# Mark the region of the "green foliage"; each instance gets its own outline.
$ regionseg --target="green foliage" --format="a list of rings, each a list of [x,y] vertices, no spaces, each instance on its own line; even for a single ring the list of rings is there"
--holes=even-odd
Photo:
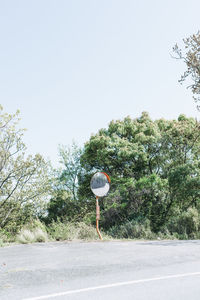
[[[32,231],[39,229],[43,230],[42,231],[46,232],[46,227],[44,223],[42,222],[37,218],[33,219],[32,219],[22,227],[24,228],[22,229],[26,229]]]
[[[42,219],[48,224],[54,220],[55,222],[59,218],[63,221],[78,221],[83,213],[84,204],[83,206],[80,205],[80,201],[78,198],[77,193],[79,185],[79,176],[81,176],[82,168],[80,164],[80,158],[82,151],[74,142],[71,147],[59,146],[60,163],[62,163],[62,168],[55,172],[55,180],[53,188],[53,192],[50,200],[47,206],[47,211],[48,213],[47,217]]]
[[[166,225],[171,233],[176,233],[180,239],[188,239],[200,238],[200,232],[199,234],[200,228],[200,215],[199,211],[195,208],[193,207],[189,207],[186,211],[180,212],[170,220],[169,224]]]
[[[101,198],[99,202],[101,209],[101,228],[115,237],[122,238],[150,238],[161,237],[194,238],[199,236],[200,188],[200,123],[181,114],[177,120],[167,120],[161,119],[153,121],[145,111],[138,119],[127,117],[123,120],[111,121],[107,129],[102,129],[87,142],[82,150],[75,144],[70,147],[60,146],[59,151],[62,165],[62,169],[54,172],[54,180],[49,180],[49,166],[38,153],[35,157],[25,155],[26,148],[22,141],[23,130],[17,130],[18,114],[12,116],[5,114],[0,114],[0,229],[2,241],[14,241],[17,234],[17,240],[24,243],[46,241],[50,238],[55,240],[94,239],[98,238],[95,229],[95,198],[90,189],[90,181],[93,174],[97,171],[105,171],[111,176],[111,189],[107,197]],[[47,225],[48,233],[45,225],[39,221],[38,217]],[[51,194],[50,201],[46,201]]]
[[[91,136],[90,140],[85,145],[84,150],[80,160],[82,166],[85,170],[80,178],[78,194],[81,199],[87,199],[87,203],[93,208],[94,199],[89,186],[91,176],[94,172],[103,170],[111,176],[112,183],[110,192],[108,196],[100,201],[102,216],[101,225],[107,230],[113,226],[122,225],[128,220],[133,220],[142,217],[149,219],[150,223],[150,227],[153,232],[159,232],[168,221],[177,207],[183,210],[193,205],[199,206],[200,195],[199,190],[200,176],[199,172],[200,144],[200,124],[195,119],[180,115],[178,119],[169,121],[162,119],[154,121],[150,119],[149,115],[145,112],[139,118],[132,120],[129,116],[121,121],[113,121],[109,124],[108,129],[102,129],[95,135]]]
[[[133,220],[131,221],[127,221],[123,224],[119,226],[116,225],[110,228],[108,232],[108,234],[115,238],[119,238],[138,239],[155,239],[155,234],[151,231],[150,224],[149,220],[146,219],[145,221],[144,219],[140,221]]]
[[[80,157],[82,153],[82,149],[78,147],[78,146],[74,141],[71,147],[59,146],[59,150],[60,162],[63,166],[63,168],[61,172],[58,176],[59,176],[59,188],[65,190],[69,191],[71,193],[73,200],[77,200],[78,181],[78,177],[80,174],[82,169],[80,163]]]
[[[198,164],[196,166],[193,162],[193,165],[190,161],[190,163],[186,163],[176,167],[176,168],[171,170],[169,173],[169,184],[171,191],[172,195],[174,195],[174,198],[178,204],[179,207],[182,211],[193,205],[197,207],[199,206],[200,194],[200,170]]]
[[[74,226],[71,225],[71,223],[65,224],[67,223],[61,222],[58,218],[57,222],[55,221],[54,221],[48,226],[47,230],[49,234],[52,238],[53,239],[58,241],[61,240],[71,240],[74,235]]]
[[[85,224],[84,222],[81,222],[74,226],[77,226],[77,238],[83,240],[95,240],[99,239],[99,238],[96,231],[95,227],[94,227],[90,225]]]
[[[4,243],[2,239],[0,237],[0,247],[3,247],[4,245]]]
[[[7,241],[7,238],[2,230],[0,232],[0,247],[3,247]]]
[[[98,239],[98,237],[95,228],[82,222],[77,223],[67,222],[61,222],[58,218],[57,222],[53,221],[48,227],[48,232],[52,239],[59,241],[64,240],[90,240],[94,240]]]
[[[15,234],[20,228],[24,224],[31,218],[40,214],[42,210],[45,210],[45,199],[50,191],[50,182],[48,176],[49,170],[49,166],[38,153],[34,157],[30,155],[26,156],[26,147],[22,140],[24,130],[17,129],[17,125],[19,120],[18,116],[19,112],[13,115],[9,115],[3,112],[1,105],[0,107],[0,229],[5,229],[12,234]]]
[[[48,215],[47,216],[44,220],[47,224],[51,223],[53,220],[56,221],[58,217],[59,218],[63,221],[69,220],[67,221],[78,219],[81,212],[81,209],[78,202],[73,200],[71,193],[68,191],[62,190],[58,190],[56,191],[55,191],[47,206]]]

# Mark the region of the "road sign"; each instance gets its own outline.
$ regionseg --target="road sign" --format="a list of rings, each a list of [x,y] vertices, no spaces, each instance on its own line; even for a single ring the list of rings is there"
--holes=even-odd
[[[102,238],[101,234],[99,230],[100,210],[99,202],[98,201],[99,197],[103,197],[106,196],[110,188],[110,183],[111,181],[109,175],[104,172],[98,172],[94,174],[91,180],[90,185],[92,191],[96,197],[96,229],[100,239],[102,240]]]
[[[110,188],[110,179],[108,175],[104,172],[98,172],[94,174],[91,180],[90,186],[92,191],[95,195],[95,196],[100,197],[106,196]]]

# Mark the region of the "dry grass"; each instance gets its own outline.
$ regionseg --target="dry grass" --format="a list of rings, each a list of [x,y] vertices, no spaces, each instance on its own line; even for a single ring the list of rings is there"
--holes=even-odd
[[[51,223],[47,230],[48,230],[49,236],[54,240],[60,241],[61,240],[80,240],[89,241],[98,240],[99,238],[97,234],[96,229],[92,225],[88,225],[83,222],[75,223],[63,223],[59,221]],[[102,233],[102,235],[104,239],[108,240],[109,237]]]
[[[37,242],[46,242],[48,241],[48,237],[46,232],[44,232],[41,228],[37,228],[32,231],[28,229],[22,229],[18,235],[16,237],[16,242],[24,244],[32,243]]]
[[[56,222],[52,222],[48,227],[43,224],[37,220],[24,226],[14,240],[18,243],[26,244],[31,243],[37,242],[60,241],[68,240],[69,241],[77,240],[90,241],[99,240],[95,227],[91,225],[86,224],[83,222],[76,223],[70,222],[66,222],[64,223],[59,220]],[[111,239],[109,236],[105,235],[105,233],[101,232],[104,240],[108,240]]]

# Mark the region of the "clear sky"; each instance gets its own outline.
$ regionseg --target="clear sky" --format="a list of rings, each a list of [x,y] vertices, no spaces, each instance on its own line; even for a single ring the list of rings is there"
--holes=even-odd
[[[131,0],[23,0],[0,0],[0,101],[6,112],[13,113],[19,108],[21,112],[21,126],[28,129],[24,137],[30,153],[39,153],[50,158],[54,166],[58,163],[58,144],[70,145],[73,139],[81,146],[89,139],[91,134],[108,125],[112,119],[122,119],[129,114],[133,118],[140,116],[142,111],[148,111],[153,119],[164,117],[168,119],[177,118],[180,113],[199,118],[191,93],[186,87],[179,84],[178,80],[185,69],[184,63],[171,58],[172,48],[176,43],[183,47],[182,39],[200,30],[200,0],[141,1]]]

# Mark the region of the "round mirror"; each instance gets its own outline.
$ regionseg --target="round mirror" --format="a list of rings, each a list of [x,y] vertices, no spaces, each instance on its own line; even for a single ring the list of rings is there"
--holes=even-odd
[[[92,191],[96,196],[101,197],[105,196],[108,192],[110,188],[110,179],[108,175],[106,173],[102,172],[98,172],[94,174],[91,180],[90,186]]]

